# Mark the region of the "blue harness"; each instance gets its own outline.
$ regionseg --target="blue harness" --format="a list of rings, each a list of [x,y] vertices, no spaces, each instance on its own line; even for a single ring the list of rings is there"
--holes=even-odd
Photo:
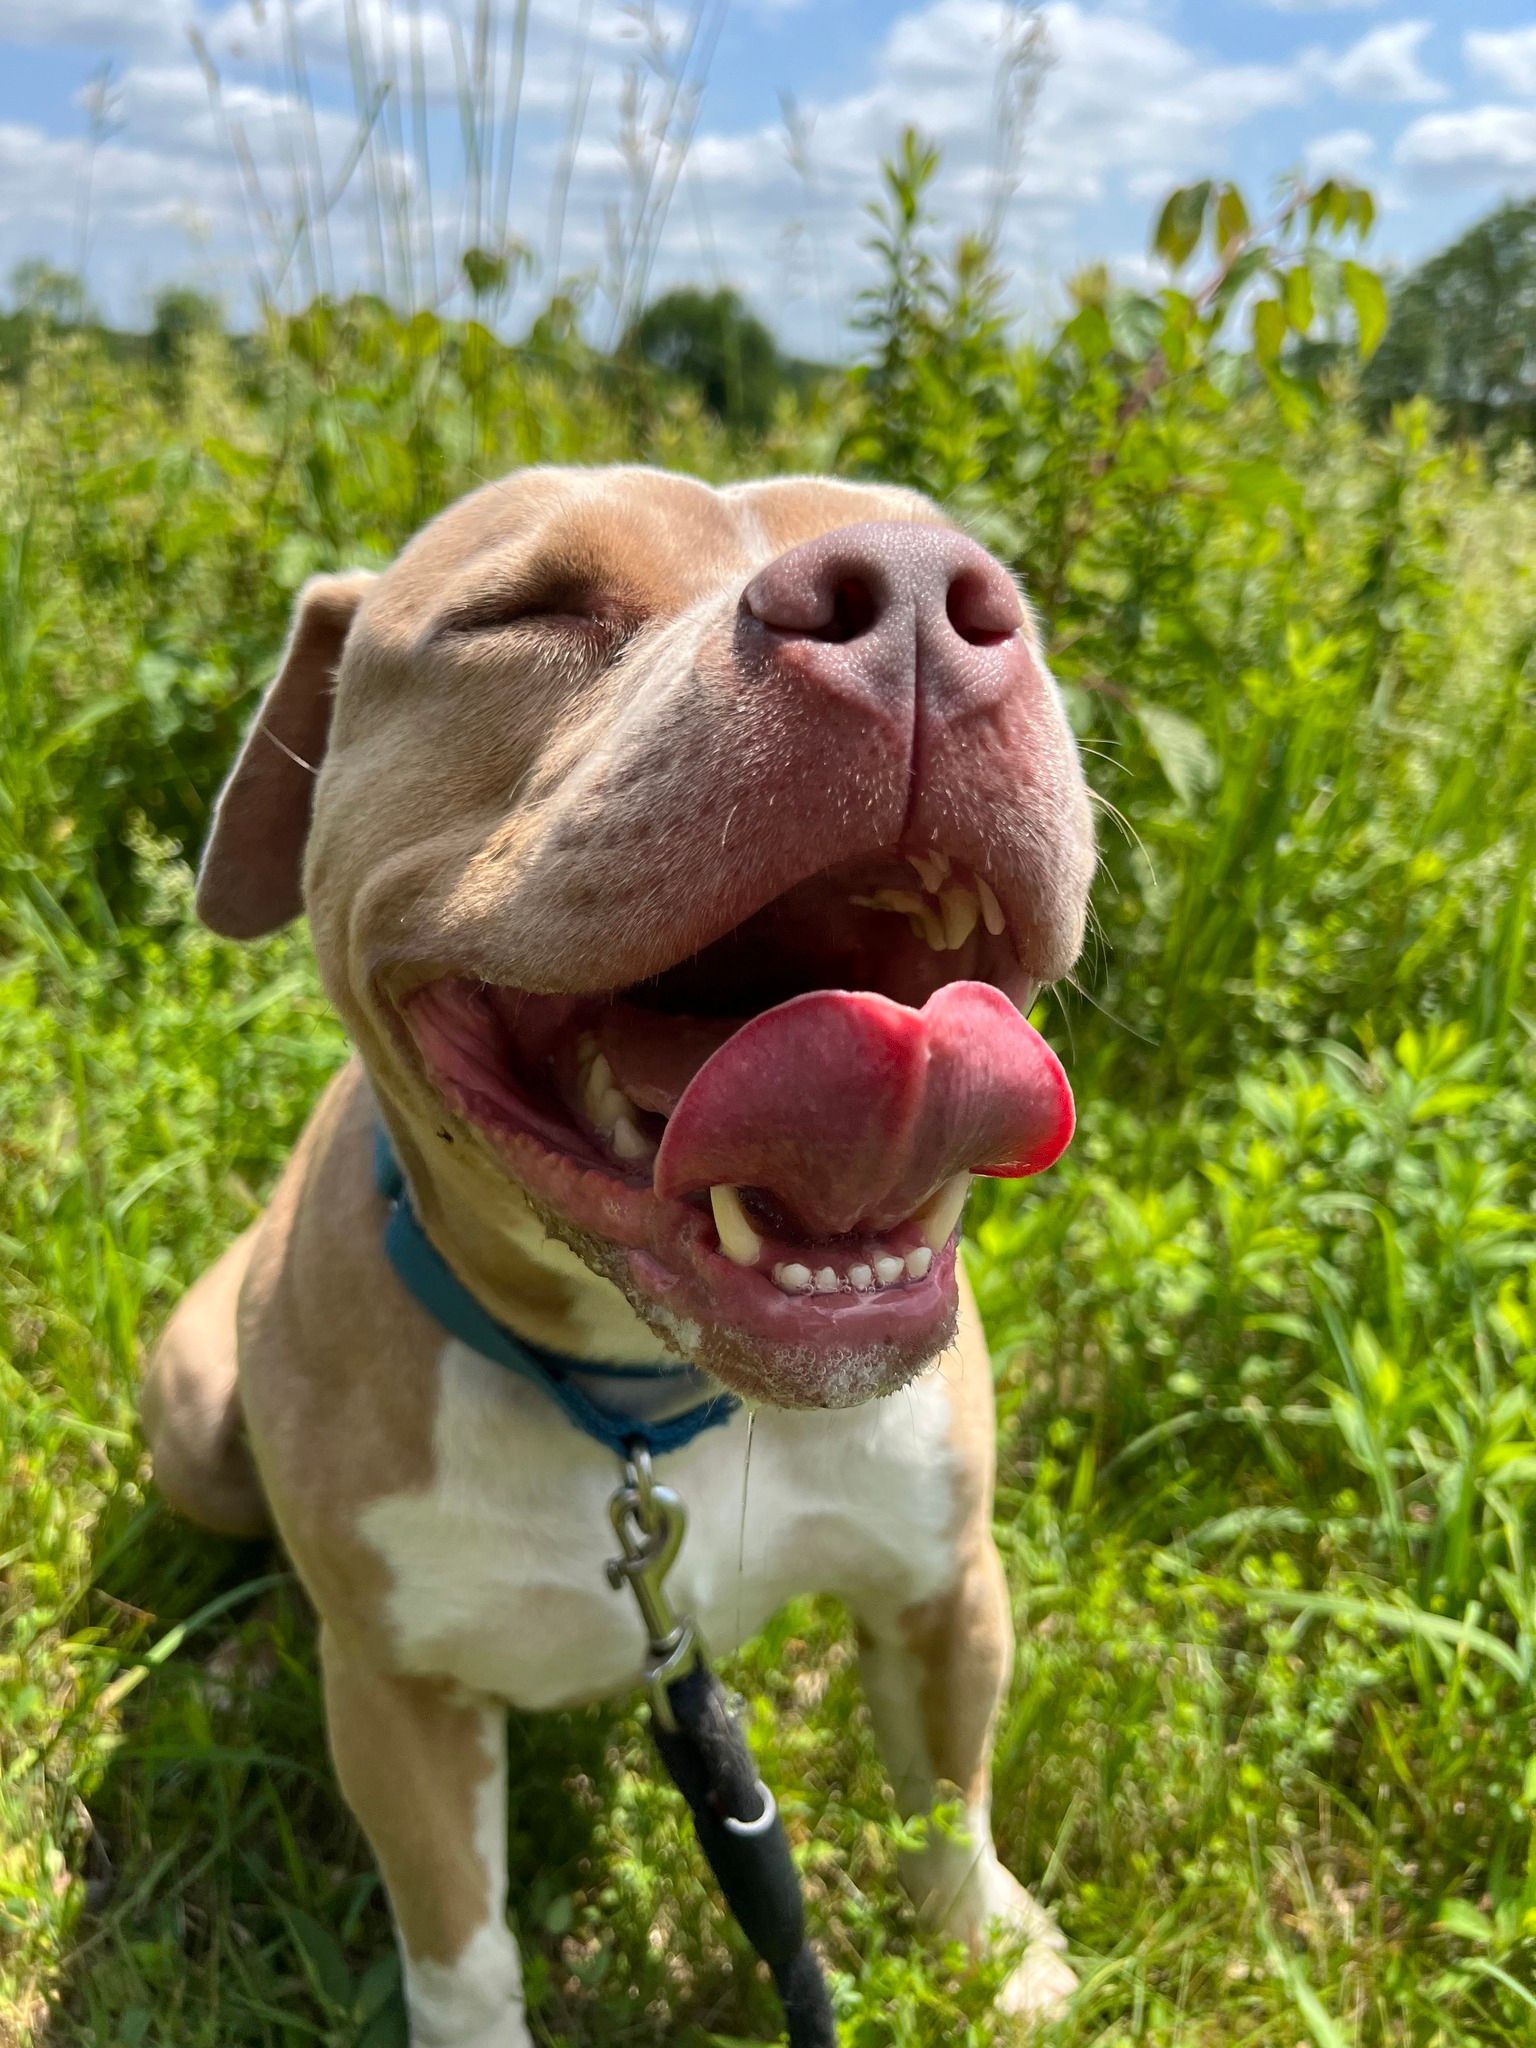
[[[382,1122],[375,1137],[376,1188],[388,1207],[384,1246],[395,1272],[410,1294],[447,1332],[480,1355],[517,1374],[549,1398],[584,1435],[623,1459],[639,1445],[653,1457],[684,1447],[705,1430],[728,1422],[740,1405],[736,1397],[716,1388],[700,1370],[688,1365],[628,1365],[594,1362],[555,1352],[520,1338],[490,1315],[459,1280],[426,1235],[414,1211],[398,1160]],[[571,1375],[633,1381],[665,1381],[710,1392],[683,1412],[652,1422],[594,1403]]]

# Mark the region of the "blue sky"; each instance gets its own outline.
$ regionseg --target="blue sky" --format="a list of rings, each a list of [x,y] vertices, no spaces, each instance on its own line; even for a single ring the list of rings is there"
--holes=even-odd
[[[1235,176],[1259,206],[1287,168],[1336,169],[1370,182],[1382,203],[1376,259],[1404,263],[1440,245],[1502,197],[1536,193],[1536,21],[1529,0],[1400,5],[1394,0],[1049,0],[1037,8],[985,0],[699,0],[698,102],[668,87],[695,22],[695,0],[533,0],[521,131],[505,224],[487,199],[480,239],[516,235],[535,266],[507,320],[515,328],[557,277],[585,280],[594,331],[612,319],[638,194],[671,192],[648,278],[737,282],[795,346],[827,355],[844,346],[877,161],[910,121],[945,150],[938,204],[947,228],[976,224],[996,207],[1016,302],[1026,318],[1058,303],[1062,277],[1091,259],[1145,277],[1148,221],[1167,188],[1199,174]],[[86,269],[94,297],[116,319],[136,319],[165,280],[196,282],[245,315],[258,263],[290,299],[315,281],[349,285],[411,275],[418,295],[438,290],[468,235],[457,91],[475,69],[473,0],[0,0],[0,276],[29,254]],[[389,100],[374,132],[385,197],[382,259],[367,176],[339,187],[360,126],[352,70],[360,27],[370,79],[409,75],[414,35],[420,48],[421,124]],[[283,267],[297,160],[334,194],[326,229]],[[282,64],[285,19],[296,28],[316,113],[311,127]],[[998,144],[1005,85],[1027,102],[1015,150]],[[513,0],[490,0],[496,66],[509,51]],[[687,154],[647,142],[671,103],[674,136],[692,119]],[[569,199],[558,238],[551,201],[569,157]],[[220,80],[221,119],[190,29]],[[585,80],[584,119],[571,129],[573,86]],[[251,175],[241,180],[230,139],[238,130]],[[786,132],[786,95],[796,111],[798,147]],[[94,142],[89,108],[104,91]]]

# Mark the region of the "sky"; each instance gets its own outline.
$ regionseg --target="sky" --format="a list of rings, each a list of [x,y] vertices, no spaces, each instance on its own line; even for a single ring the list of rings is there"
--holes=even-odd
[[[944,235],[993,223],[1021,318],[1049,318],[1072,271],[1099,260],[1130,281],[1153,278],[1148,226],[1169,188],[1200,176],[1233,177],[1260,214],[1288,171],[1344,174],[1370,184],[1381,206],[1373,260],[1410,265],[1506,197],[1536,195],[1536,10],[1520,0],[1048,0],[1037,8],[994,0],[649,0],[531,0],[514,154],[505,122],[516,0],[0,0],[0,280],[28,256],[85,273],[93,303],[119,324],[143,324],[156,289],[175,281],[215,294],[235,321],[249,319],[260,289],[291,305],[318,288],[374,287],[448,307],[462,248],[514,244],[526,253],[517,292],[499,316],[515,332],[562,283],[583,293],[589,331],[602,342],[636,294],[681,281],[736,284],[794,350],[827,359],[848,352],[880,162],[911,123],[943,151],[934,203]],[[482,159],[478,220],[465,157]]]

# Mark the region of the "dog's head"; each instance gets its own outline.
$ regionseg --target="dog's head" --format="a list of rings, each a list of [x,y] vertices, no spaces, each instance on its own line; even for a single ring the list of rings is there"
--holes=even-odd
[[[521,1199],[672,1343],[742,1392],[783,1405],[846,1405],[898,1385],[935,1356],[954,1328],[958,1220],[970,1172],[1025,1174],[1050,1163],[1071,1136],[1072,1102],[1061,1069],[1022,1013],[1078,953],[1092,862],[1091,817],[1076,750],[1019,591],[1000,564],[916,494],[797,479],[716,491],[680,476],[616,469],[528,471],[474,493],[433,522],[383,575],[320,578],[303,592],[285,660],[220,801],[200,880],[199,909],[216,931],[253,937],[308,909],[323,976],[365,1056],[428,1227],[451,1254],[457,1220]]]

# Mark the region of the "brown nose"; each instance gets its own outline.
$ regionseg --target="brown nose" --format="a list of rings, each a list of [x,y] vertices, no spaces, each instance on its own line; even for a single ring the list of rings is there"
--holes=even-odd
[[[948,527],[902,522],[869,522],[836,529],[780,555],[747,584],[742,596],[742,614],[757,625],[773,650],[790,656],[807,681],[820,682],[840,695],[880,696],[914,682],[953,711],[963,702],[988,701],[1008,685],[1013,666],[1004,653],[1024,621],[1020,598],[1006,570],[980,545]]]

